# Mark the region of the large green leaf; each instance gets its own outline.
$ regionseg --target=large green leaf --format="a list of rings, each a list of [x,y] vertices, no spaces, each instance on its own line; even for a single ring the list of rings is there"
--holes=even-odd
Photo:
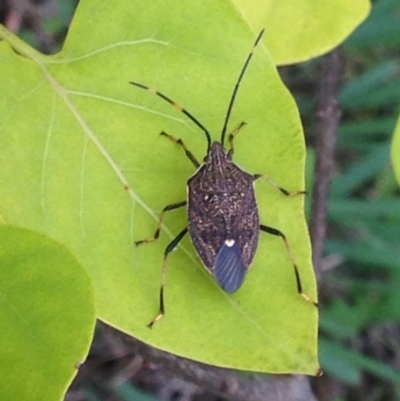
[[[391,150],[391,155],[393,168],[398,182],[400,185],[400,118],[399,118],[394,131],[394,135]]]
[[[369,13],[370,9],[370,0],[331,0],[327,1],[315,0],[266,0],[260,1],[232,0],[238,11],[255,32],[264,27],[266,28],[265,42],[274,60],[277,65],[289,64],[307,60],[316,57],[329,51],[340,44],[344,40],[362,23]]]
[[[181,113],[155,96],[128,84],[132,80],[153,86],[187,107],[218,139],[229,99],[240,70],[256,38],[235,8],[221,1],[188,2],[152,1],[111,2],[81,1],[62,53],[50,57],[39,54],[3,29],[0,34],[7,42],[1,43],[0,90],[4,95],[0,107],[1,138],[0,163],[1,216],[5,222],[39,230],[67,245],[88,270],[93,280],[99,317],[110,324],[152,345],[186,357],[221,366],[267,372],[293,372],[314,374],[318,367],[316,346],[317,328],[317,309],[297,295],[294,272],[283,242],[279,237],[262,235],[254,264],[243,287],[234,296],[224,293],[205,270],[187,237],[170,257],[165,289],[167,314],[151,331],[145,326],[157,313],[160,272],[165,245],[186,225],[185,210],[170,212],[159,241],[135,249],[133,241],[153,234],[160,211],[167,204],[186,199],[185,182],[195,170],[179,147],[158,133],[163,130],[182,138],[200,161],[204,157],[206,142],[203,133]],[[298,113],[292,98],[283,85],[264,46],[260,44],[244,78],[232,116],[230,130],[245,120],[248,124],[235,141],[235,160],[249,172],[265,173],[285,187],[291,189],[304,189],[304,142]],[[258,182],[257,191],[262,222],[283,231],[287,236],[297,260],[305,293],[316,300],[316,286],[312,271],[310,245],[304,218],[302,197],[287,198],[264,182]]]
[[[50,401],[61,400],[76,373],[79,366],[86,358],[94,328],[95,316],[93,291],[89,277],[73,256],[62,246],[41,235],[19,228],[0,226],[0,320],[1,324],[0,339],[0,371],[1,377],[0,400],[37,401]]]

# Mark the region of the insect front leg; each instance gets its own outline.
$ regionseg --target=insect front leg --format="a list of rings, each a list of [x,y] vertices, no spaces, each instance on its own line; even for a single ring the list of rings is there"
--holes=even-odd
[[[308,295],[303,292],[300,275],[298,269],[297,264],[290,246],[285,235],[279,230],[265,225],[260,225],[260,230],[269,234],[281,237],[283,240],[293,266],[296,279],[297,289],[298,293],[308,302],[318,307],[318,303],[310,299]]]
[[[161,281],[159,297],[159,311],[155,318],[148,324],[148,328],[152,328],[154,324],[158,321],[163,317],[165,313],[164,296],[164,286],[166,273],[167,259],[169,254],[179,243],[189,230],[186,226],[178,235],[166,248],[164,254],[162,269]]]
[[[234,146],[233,144],[234,138],[246,124],[246,122],[241,122],[237,128],[231,133],[229,134],[228,139],[230,146],[230,148],[228,152],[228,158],[231,160],[234,152]]]
[[[184,150],[186,155],[195,166],[197,169],[200,165],[199,163],[192,153],[186,147],[182,140],[171,135],[166,133],[166,132],[163,131],[159,134],[165,136],[171,140],[179,144]]]
[[[262,174],[254,174],[253,176],[255,181],[256,180],[260,178],[262,179],[278,190],[286,196],[290,196],[303,195],[307,193],[306,191],[302,190],[295,191],[291,191],[287,190],[266,176]]]
[[[159,219],[155,233],[152,237],[147,238],[143,240],[135,241],[135,245],[138,246],[144,243],[152,242],[158,238],[160,234],[160,231],[163,220],[164,214],[169,211],[177,209],[186,205],[188,201],[185,201],[187,200],[175,203],[168,205],[163,209]]]

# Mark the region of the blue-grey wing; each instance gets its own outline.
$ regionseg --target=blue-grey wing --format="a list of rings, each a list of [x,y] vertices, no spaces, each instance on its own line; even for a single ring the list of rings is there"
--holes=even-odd
[[[246,266],[243,264],[241,252],[238,242],[235,242],[232,246],[228,246],[225,242],[222,246],[217,255],[214,266],[213,273],[217,281],[222,289],[229,293],[236,292],[241,286],[244,280],[247,270]]]

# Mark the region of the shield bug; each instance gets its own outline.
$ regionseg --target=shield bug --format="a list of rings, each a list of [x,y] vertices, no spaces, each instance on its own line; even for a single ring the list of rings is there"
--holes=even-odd
[[[224,144],[231,113],[239,87],[255,49],[263,34],[261,30],[243,66],[233,91],[224,121],[220,142],[212,141],[209,132],[201,122],[185,109],[165,95],[140,83],[130,82],[134,86],[144,89],[158,96],[184,114],[205,133],[207,141],[207,153],[201,165],[194,156],[186,147],[182,140],[164,132],[160,133],[180,145],[189,159],[197,170],[187,181],[187,199],[164,207],[160,216],[155,233],[152,237],[136,242],[136,246],[153,241],[159,237],[164,215],[166,212],[187,206],[188,225],[177,235],[165,249],[162,268],[162,276],[160,289],[159,312],[148,326],[152,327],[165,314],[164,299],[164,285],[168,255],[179,243],[188,232],[198,255],[208,272],[212,274],[220,287],[228,293],[234,293],[241,287],[256,253],[260,231],[282,238],[293,266],[298,293],[308,302],[318,306],[303,291],[300,276],[295,259],[285,235],[280,230],[261,224],[254,192],[254,182],[261,178],[270,184],[286,196],[304,194],[304,191],[288,191],[262,174],[251,174],[246,172],[232,161],[234,151],[233,140],[245,124],[244,121],[228,135],[229,150],[225,149]]]

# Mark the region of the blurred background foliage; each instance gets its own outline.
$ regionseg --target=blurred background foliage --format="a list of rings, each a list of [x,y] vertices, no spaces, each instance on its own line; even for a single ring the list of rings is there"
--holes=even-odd
[[[371,16],[341,45],[342,65],[342,82],[339,97],[343,115],[338,135],[335,171],[330,197],[328,235],[325,248],[324,273],[319,283],[321,303],[320,328],[320,359],[325,375],[323,382],[314,383],[319,400],[366,400],[371,401],[398,400],[400,396],[400,213],[399,186],[394,177],[389,156],[391,139],[398,115],[400,101],[400,2],[396,0],[374,0]],[[94,373],[83,369],[67,396],[68,401],[89,400],[149,401],[157,399],[172,400],[217,400],[205,390],[177,381],[166,382],[151,364],[121,348],[111,347],[100,326],[89,360],[102,365],[104,377],[95,377]],[[78,0],[3,0],[0,4],[0,22],[35,47],[45,53],[54,53],[60,50]],[[314,146],[316,122],[316,90],[321,62],[319,58],[309,62],[281,68],[282,77],[297,101],[302,118],[308,147],[307,175],[309,191],[313,180]],[[122,367],[127,381],[114,382],[107,394],[100,383],[121,375]]]
[[[341,45],[342,65],[342,82],[339,94],[340,105],[343,113],[337,143],[335,173],[330,192],[328,236],[325,246],[326,256],[325,271],[319,283],[319,290],[322,305],[320,319],[320,358],[323,370],[341,383],[335,386],[334,395],[326,399],[347,400],[399,400],[400,380],[400,210],[399,187],[395,179],[389,156],[392,136],[398,115],[400,101],[400,2],[396,0],[375,0],[370,17]],[[316,83],[321,62],[319,58],[310,62],[288,68],[283,71],[283,77],[298,103],[303,121],[309,152],[308,179],[312,181],[313,148],[316,123]]]

